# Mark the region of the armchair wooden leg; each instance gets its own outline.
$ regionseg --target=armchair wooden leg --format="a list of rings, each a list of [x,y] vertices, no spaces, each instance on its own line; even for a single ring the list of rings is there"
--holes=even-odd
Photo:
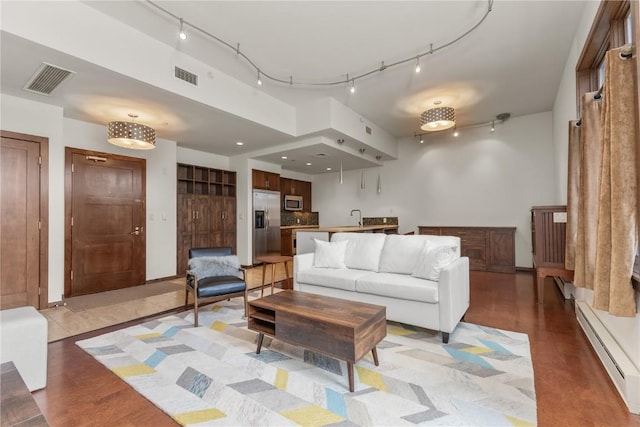
[[[194,326],[197,327],[198,327],[198,300],[197,295],[194,294]]]
[[[188,299],[189,291],[187,287],[185,289],[185,310],[188,305]]]

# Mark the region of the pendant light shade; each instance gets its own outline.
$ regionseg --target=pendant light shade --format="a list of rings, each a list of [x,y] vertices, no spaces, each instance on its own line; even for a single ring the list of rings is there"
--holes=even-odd
[[[339,183],[342,184],[343,184],[344,180],[343,179],[343,169],[342,160],[340,163],[339,179]]]
[[[156,133],[154,129],[145,125],[133,122],[113,121],[108,124],[108,142],[114,145],[127,148],[141,150],[147,150],[155,148]],[[132,114],[128,115],[133,119],[139,116]]]
[[[366,186],[365,187],[364,170],[362,170],[361,173],[361,179],[360,188],[364,190]]]
[[[424,111],[421,116],[421,129],[425,131],[436,131],[448,129],[455,126],[455,110],[451,107],[438,107]]]

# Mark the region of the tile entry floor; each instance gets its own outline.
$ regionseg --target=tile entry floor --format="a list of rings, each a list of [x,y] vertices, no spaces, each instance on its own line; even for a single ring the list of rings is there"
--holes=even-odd
[[[39,311],[48,320],[48,343],[68,337],[148,316],[183,307],[185,295],[184,284],[184,278],[175,278],[167,281],[183,287],[177,290],[158,295],[139,298],[120,303],[102,306],[79,311],[71,311],[64,305]],[[262,266],[247,269],[246,280],[250,289],[260,286],[262,279]],[[283,264],[278,264],[276,268],[276,281],[286,280]],[[251,299],[259,297],[260,291],[255,291],[249,294]],[[270,284],[270,268],[267,268],[266,282]],[[265,296],[271,293],[267,286],[264,291]],[[290,263],[289,277],[292,277],[292,263]],[[193,297],[190,293],[189,304],[193,304]]]

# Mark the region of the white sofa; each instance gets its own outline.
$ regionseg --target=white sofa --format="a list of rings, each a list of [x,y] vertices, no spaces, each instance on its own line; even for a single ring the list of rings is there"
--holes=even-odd
[[[334,233],[330,242],[347,241],[344,257],[345,268],[325,268],[314,266],[315,253],[296,255],[294,259],[294,289],[301,291],[386,306],[387,319],[442,332],[442,341],[447,344],[449,337],[469,307],[469,262],[467,257],[460,257],[460,239],[454,236],[402,235],[389,235],[377,233]],[[425,246],[447,246],[456,252],[452,261],[442,267],[437,281],[415,277],[416,266],[424,261]]]

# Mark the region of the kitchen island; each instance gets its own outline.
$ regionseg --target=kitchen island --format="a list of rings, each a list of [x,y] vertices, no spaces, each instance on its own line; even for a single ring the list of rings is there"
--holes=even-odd
[[[315,244],[314,239],[329,241],[332,234],[339,232],[351,232],[376,233],[397,234],[398,225],[391,225],[350,226],[319,227],[308,231],[304,230],[296,230],[296,248],[295,253],[300,254],[312,252],[315,250]]]

